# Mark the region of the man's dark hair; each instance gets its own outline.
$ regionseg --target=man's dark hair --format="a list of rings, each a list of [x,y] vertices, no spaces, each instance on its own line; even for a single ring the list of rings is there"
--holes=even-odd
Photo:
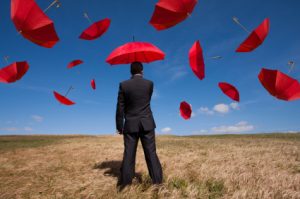
[[[132,63],[131,64],[131,74],[133,75],[137,74],[141,74],[143,70],[143,66],[141,62],[134,62]]]

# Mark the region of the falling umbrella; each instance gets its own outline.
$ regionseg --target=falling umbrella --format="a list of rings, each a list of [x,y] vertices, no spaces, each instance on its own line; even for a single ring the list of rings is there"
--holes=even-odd
[[[111,20],[107,18],[103,19],[94,23],[93,24],[89,17],[87,13],[85,11],[84,16],[90,23],[92,23],[88,28],[83,31],[79,37],[80,39],[87,40],[93,40],[98,38],[104,34],[108,29],[110,25]]]
[[[190,104],[184,101],[180,103],[180,115],[186,120],[190,119],[192,113],[192,109]]]
[[[81,60],[75,60],[71,61],[68,65],[67,68],[69,68],[69,69],[74,67],[83,63],[83,61]]]
[[[274,70],[268,69],[263,68],[260,72],[258,76],[259,79],[261,83],[268,92],[275,97],[282,100],[289,101],[300,99],[300,86],[299,81],[283,73],[278,70]]]
[[[149,23],[157,30],[163,30],[172,27],[186,19],[193,11],[194,8],[197,3],[197,0],[159,0],[159,2],[155,4],[155,9],[151,19]]]
[[[52,48],[59,40],[59,39],[55,30],[54,24],[52,20],[47,17],[45,13],[41,10],[34,0],[11,0],[11,18],[15,26],[18,31],[23,37],[40,46],[48,48]],[[58,2],[57,0],[53,2]]]
[[[29,64],[25,61],[21,61],[23,62],[14,62],[14,63],[7,66],[1,69],[0,70],[0,82],[5,83],[12,83],[17,81],[18,80],[19,80],[25,75],[29,68]]]
[[[234,17],[233,18],[234,22],[241,26],[246,32],[250,34],[246,40],[244,40],[236,50],[236,52],[250,52],[254,50],[262,44],[268,35],[270,27],[270,21],[267,17],[253,32],[252,30],[251,34],[239,21],[238,18]]]
[[[220,82],[218,85],[219,87],[222,91],[222,92],[233,100],[237,101],[238,102],[240,101],[239,92],[234,86],[228,83],[224,82]]]
[[[121,64],[127,64],[138,61],[139,62],[148,63],[159,60],[163,60],[165,56],[164,52],[162,51],[157,47],[150,43],[144,42],[130,42],[118,47],[107,57],[106,62],[112,65]]]
[[[59,93],[55,91],[53,91],[54,96],[58,102],[59,101],[61,104],[69,106],[71,105],[73,105],[76,103],[67,98],[68,93],[74,88],[71,86],[65,95],[66,96],[64,96]]]
[[[91,86],[94,91],[96,88],[96,84],[95,79],[92,79],[91,82]]]
[[[190,66],[195,75],[201,80],[204,79],[205,75],[205,65],[203,56],[203,52],[200,43],[200,41],[199,40],[194,43],[189,52],[189,60]]]

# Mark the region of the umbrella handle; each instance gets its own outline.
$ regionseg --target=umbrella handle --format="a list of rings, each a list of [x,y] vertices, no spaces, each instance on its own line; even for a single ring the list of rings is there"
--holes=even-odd
[[[222,59],[224,57],[220,56],[213,56],[208,58],[209,59],[216,59],[214,60],[218,59]]]
[[[240,23],[238,18],[236,17],[232,17],[232,20],[237,24],[245,31],[248,33],[250,33],[250,31],[244,26]]]
[[[87,12],[84,12],[83,15],[88,21],[91,25],[92,23],[92,22]]]
[[[291,61],[288,63],[289,69],[288,74],[290,74],[295,68],[295,62]]]
[[[59,0],[55,0],[45,9],[44,10],[45,14],[51,7],[53,7],[55,4],[58,9],[61,5],[61,4]]]
[[[4,56],[3,58],[5,61],[7,65],[9,62],[8,63],[9,57],[10,56]]]
[[[71,85],[65,95],[66,98],[67,96],[72,89],[74,89]]]

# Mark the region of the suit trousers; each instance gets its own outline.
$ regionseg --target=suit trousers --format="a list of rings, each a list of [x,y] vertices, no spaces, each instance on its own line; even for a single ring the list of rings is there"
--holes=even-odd
[[[121,171],[120,182],[121,185],[127,185],[132,183],[132,180],[135,175],[135,168],[136,152],[139,138],[141,141],[148,169],[153,184],[158,184],[162,183],[162,168],[156,152],[155,134],[153,129],[152,131],[141,131],[138,133],[123,133],[124,143],[124,151],[122,165],[120,171]]]

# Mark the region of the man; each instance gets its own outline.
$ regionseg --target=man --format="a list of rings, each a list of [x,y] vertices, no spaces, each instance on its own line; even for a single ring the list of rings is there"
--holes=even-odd
[[[155,123],[150,106],[151,97],[153,92],[153,82],[143,78],[143,65],[139,62],[135,62],[131,64],[131,79],[121,82],[119,86],[118,98],[116,114],[116,126],[119,134],[123,134],[124,142],[124,151],[120,180],[118,185],[123,186],[123,187],[132,183],[132,180],[135,174],[135,163],[136,153],[139,137],[142,144],[147,165],[150,177],[151,177],[153,184],[158,184],[162,183],[162,170],[160,162],[156,153],[155,134],[154,130],[156,126]]]

